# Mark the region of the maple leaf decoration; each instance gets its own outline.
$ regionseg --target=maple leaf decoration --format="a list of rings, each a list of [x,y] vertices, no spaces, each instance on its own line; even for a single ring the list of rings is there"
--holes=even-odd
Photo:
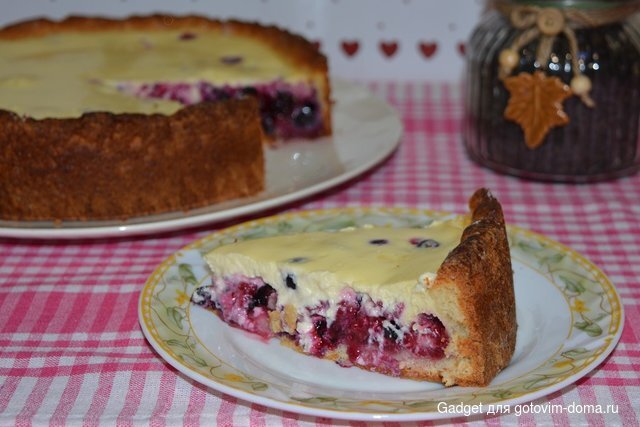
[[[524,131],[525,143],[529,148],[534,149],[541,145],[550,129],[554,127],[567,125],[570,117],[563,111],[562,101],[572,95],[571,88],[556,77],[549,77],[537,70],[534,74],[522,73],[516,76],[505,78],[504,83],[510,94],[510,98],[504,113],[504,117],[519,124]]]

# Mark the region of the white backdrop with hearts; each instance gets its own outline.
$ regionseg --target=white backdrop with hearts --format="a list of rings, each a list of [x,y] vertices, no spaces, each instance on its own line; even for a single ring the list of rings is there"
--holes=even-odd
[[[329,58],[332,75],[357,80],[392,80],[403,81],[414,80],[447,81],[458,80],[462,77],[465,46],[473,27],[477,24],[484,6],[484,0],[220,0],[30,0],[26,1],[0,0],[0,26],[23,20],[38,17],[59,19],[69,15],[95,15],[121,17],[133,14],[147,14],[158,12],[177,14],[197,14],[225,19],[234,18],[278,25],[305,36],[316,43]]]

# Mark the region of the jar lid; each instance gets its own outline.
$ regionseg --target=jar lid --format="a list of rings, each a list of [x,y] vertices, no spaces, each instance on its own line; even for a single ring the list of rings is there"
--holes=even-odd
[[[606,9],[640,2],[639,0],[509,0],[510,3],[536,6],[543,7],[567,8],[586,9]]]

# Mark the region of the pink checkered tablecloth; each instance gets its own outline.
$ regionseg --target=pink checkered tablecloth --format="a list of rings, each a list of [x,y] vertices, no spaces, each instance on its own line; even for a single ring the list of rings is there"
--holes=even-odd
[[[361,425],[365,423],[316,418],[266,408],[222,394],[181,376],[155,353],[142,335],[137,314],[139,293],[150,274],[166,258],[185,245],[221,226],[214,225],[191,230],[139,237],[74,241],[0,239],[0,425],[62,424],[245,425]],[[529,424],[589,425],[639,425],[640,406],[640,175],[611,182],[587,185],[566,185],[525,181],[487,171],[466,159],[461,140],[461,92],[456,84],[410,84],[370,83],[371,90],[389,101],[401,114],[405,128],[402,145],[388,161],[356,180],[286,208],[295,210],[357,206],[406,206],[464,213],[468,196],[481,185],[489,188],[502,202],[507,222],[536,231],[575,249],[603,270],[617,288],[625,309],[624,331],[616,350],[597,368],[576,383],[536,401],[540,403],[618,404],[617,414],[535,414],[456,418],[456,422],[479,422],[494,425]]]

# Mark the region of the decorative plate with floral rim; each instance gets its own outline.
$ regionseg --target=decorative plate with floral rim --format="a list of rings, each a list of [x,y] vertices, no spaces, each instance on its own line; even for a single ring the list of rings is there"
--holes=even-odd
[[[190,297],[195,288],[210,280],[202,255],[215,247],[235,241],[273,235],[318,230],[332,230],[368,224],[391,227],[421,227],[452,214],[406,209],[353,208],[289,213],[245,223],[212,234],[185,247],[163,262],[148,280],[141,294],[139,306],[139,318],[144,334],[163,359],[185,375],[207,386],[242,399],[278,409],[310,415],[344,419],[401,421],[445,418],[461,415],[453,410],[458,405],[482,405],[483,410],[500,405],[513,405],[525,403],[558,390],[574,382],[599,365],[614,348],[621,334],[623,322],[623,309],[615,288],[600,270],[576,252],[541,235],[516,227],[508,227],[515,280],[518,329],[516,350],[510,365],[499,374],[487,388],[444,387],[439,384],[394,378],[353,368],[343,368],[331,362],[304,355],[279,344],[276,340],[265,341],[221,322],[215,314],[190,304]]]

